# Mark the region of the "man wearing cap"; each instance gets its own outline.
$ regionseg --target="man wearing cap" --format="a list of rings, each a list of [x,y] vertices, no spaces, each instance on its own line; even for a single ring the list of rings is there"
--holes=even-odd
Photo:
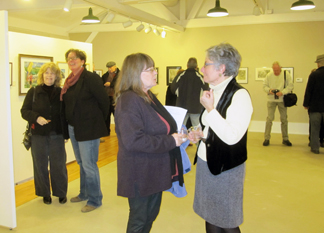
[[[283,96],[291,92],[294,86],[289,72],[282,72],[281,66],[280,66],[279,62],[274,62],[272,66],[273,71],[268,73],[264,80],[263,87],[264,91],[267,93],[268,97],[267,105],[268,111],[268,115],[266,121],[266,123],[263,146],[268,146],[270,142],[270,136],[272,125],[273,119],[274,121],[275,112],[277,105],[280,114],[281,126],[282,137],[283,139],[282,144],[288,146],[292,146],[292,144],[289,140],[288,135],[288,128],[287,109],[284,105]],[[284,80],[286,76],[286,81]]]
[[[311,131],[310,140],[311,152],[316,153],[314,154],[319,154],[319,150],[320,144],[319,139],[319,135],[321,124],[323,120],[324,114],[324,54],[318,55],[316,61],[318,69],[311,73],[308,79],[308,82],[306,87],[303,105],[305,109],[307,109],[309,113]]]
[[[118,75],[120,71],[117,67],[115,62],[113,61],[111,61],[107,63],[106,66],[108,69],[108,70],[102,77],[103,83],[110,100],[110,103],[108,116],[106,120],[106,125],[108,132],[108,137],[110,134],[110,130],[111,114],[115,115],[114,114],[114,103],[113,99],[114,93],[114,87],[116,83],[118,76]]]

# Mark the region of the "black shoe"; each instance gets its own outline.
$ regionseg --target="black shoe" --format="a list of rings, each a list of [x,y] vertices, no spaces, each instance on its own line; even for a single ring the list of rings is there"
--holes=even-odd
[[[67,202],[67,197],[59,197],[59,203],[63,204]]]
[[[269,144],[269,140],[264,140],[263,145],[264,146],[268,146]]]
[[[324,142],[320,142],[320,147],[324,147]]]
[[[287,146],[292,146],[292,143],[288,140],[283,140],[282,144],[283,144]]]
[[[312,152],[315,154],[319,154],[319,150],[315,150],[311,149],[311,153]]]
[[[44,204],[51,204],[52,202],[52,200],[50,196],[46,197],[43,197],[43,200]]]

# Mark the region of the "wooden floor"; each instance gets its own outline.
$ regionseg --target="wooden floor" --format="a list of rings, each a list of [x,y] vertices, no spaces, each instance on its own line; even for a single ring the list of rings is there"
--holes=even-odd
[[[99,158],[97,163],[99,168],[108,164],[116,160],[117,156],[118,146],[118,142],[117,137],[115,133],[114,127],[112,127],[112,131],[111,136],[102,138],[106,141],[100,144],[99,149]],[[34,183],[33,179],[15,186],[16,203],[16,207],[17,207],[37,197],[35,194]],[[67,164],[68,178],[69,183],[74,180],[79,178],[80,169],[78,164],[74,161]]]

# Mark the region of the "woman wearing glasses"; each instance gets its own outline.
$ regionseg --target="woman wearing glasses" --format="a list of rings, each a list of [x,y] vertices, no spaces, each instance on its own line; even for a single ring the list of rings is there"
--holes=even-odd
[[[72,72],[66,80],[61,92],[61,99],[65,104],[65,114],[68,124],[68,129],[76,160],[80,167],[80,193],[75,197],[71,198],[70,202],[79,202],[87,200],[87,204],[80,210],[85,213],[94,210],[102,205],[102,194],[100,186],[100,181],[99,172],[97,164],[99,150],[100,138],[109,135],[105,126],[105,120],[108,114],[109,98],[102,84],[100,77],[92,72],[88,71],[84,68],[86,61],[86,53],[77,49],[71,49],[66,52],[65,56],[69,67]]]
[[[117,195],[128,198],[130,210],[127,229],[127,233],[133,233],[137,232],[146,233],[150,232],[153,222],[158,215],[161,203],[162,191],[169,189],[172,185],[172,175],[176,175],[176,165],[179,171],[178,177],[181,184],[183,181],[182,173],[181,156],[179,147],[182,143],[182,135],[177,133],[177,127],[173,118],[150,90],[156,83],[157,70],[154,67],[154,62],[150,56],[140,53],[128,55],[124,60],[119,79],[115,87],[116,102],[115,119],[115,123],[118,140],[119,149],[117,158],[118,174],[118,186]]]
[[[208,49],[205,60],[205,65],[201,70],[204,75],[204,82],[209,83],[210,91],[204,91],[200,101],[204,108],[200,118],[200,123],[202,127],[204,139],[200,141],[197,151],[197,159],[196,182],[194,204],[194,211],[206,221],[206,233],[240,233],[239,225],[243,222],[243,212],[242,208],[243,196],[243,188],[245,173],[245,162],[247,158],[247,151],[246,147],[247,137],[247,131],[253,110],[251,100],[248,91],[238,84],[235,78],[238,72],[241,61],[241,57],[237,50],[229,44],[219,44]],[[191,132],[188,138],[193,139],[194,138]]]

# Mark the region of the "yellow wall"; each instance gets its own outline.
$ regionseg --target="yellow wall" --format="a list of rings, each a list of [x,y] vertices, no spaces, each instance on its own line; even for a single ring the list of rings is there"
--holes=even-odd
[[[303,23],[289,23],[254,25],[232,26],[189,29],[182,33],[168,32],[167,37],[163,39],[152,33],[148,34],[135,32],[113,32],[99,33],[93,41],[93,57],[96,69],[100,69],[107,70],[105,66],[106,62],[112,60],[116,61],[118,67],[122,66],[123,59],[130,53],[141,52],[147,53],[154,59],[159,70],[159,85],[153,88],[154,93],[158,93],[158,98],[164,104],[166,88],[166,66],[179,66],[186,67],[186,62],[189,57],[197,57],[200,68],[204,61],[206,49],[221,42],[226,42],[230,43],[238,49],[242,56],[242,67],[248,67],[248,84],[243,84],[249,91],[253,100],[254,111],[252,120],[257,121],[265,121],[266,115],[266,95],[262,89],[262,81],[255,81],[255,68],[264,67],[271,67],[273,61],[279,61],[283,67],[294,67],[294,79],[299,78],[303,79],[302,83],[295,83],[295,87],[294,91],[298,96],[298,106],[290,108],[288,112],[289,122],[304,123],[308,123],[308,116],[306,111],[302,106],[303,98],[308,76],[311,70],[316,67],[315,59],[317,55],[324,54],[324,22],[307,22]],[[82,34],[71,34],[70,39],[74,40],[85,41],[88,35]],[[279,115],[277,112],[275,121],[279,121]]]

